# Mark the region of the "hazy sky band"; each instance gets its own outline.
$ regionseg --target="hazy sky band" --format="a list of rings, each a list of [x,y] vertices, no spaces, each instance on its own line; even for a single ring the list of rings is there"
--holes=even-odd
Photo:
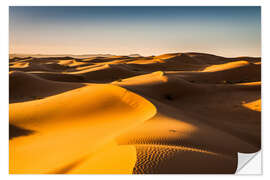
[[[10,7],[10,53],[31,53],[54,54],[88,54],[107,53],[123,55],[134,53],[145,55],[159,54],[173,52],[191,52],[189,51],[204,52],[227,56],[240,56],[244,55],[253,56],[261,56],[261,22],[260,7]]]

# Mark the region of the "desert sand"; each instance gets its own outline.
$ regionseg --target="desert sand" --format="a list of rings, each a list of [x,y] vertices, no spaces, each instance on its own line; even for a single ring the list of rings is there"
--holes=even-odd
[[[235,173],[237,166],[237,153],[254,153],[261,149],[261,58],[243,57],[229,58],[203,53],[174,53],[157,56],[115,56],[111,55],[81,56],[18,56],[14,55],[10,56],[9,69],[9,110],[10,119],[9,131],[10,135],[9,144],[9,169],[11,174],[137,174],[220,173],[224,174]]]

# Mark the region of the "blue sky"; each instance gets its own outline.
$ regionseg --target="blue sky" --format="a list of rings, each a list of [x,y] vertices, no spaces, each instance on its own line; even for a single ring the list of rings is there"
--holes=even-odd
[[[16,7],[10,7],[10,53],[30,53],[53,54],[85,54],[108,53],[122,55],[137,53],[144,55],[155,55],[173,52],[205,52],[229,57],[238,56],[261,56],[261,24],[260,7],[150,7],[20,7]]]

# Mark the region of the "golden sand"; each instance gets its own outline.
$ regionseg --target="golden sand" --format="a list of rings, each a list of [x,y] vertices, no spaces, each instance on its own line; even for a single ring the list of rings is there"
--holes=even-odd
[[[230,59],[212,55],[197,53],[176,53],[150,57],[131,57],[123,56],[81,58],[17,58],[10,59],[9,89],[10,95],[9,115],[10,119],[9,162],[10,174],[104,174],[181,173],[235,173],[237,166],[237,152],[252,153],[258,151],[261,146],[261,114],[260,73],[261,69],[260,58],[236,58]]]

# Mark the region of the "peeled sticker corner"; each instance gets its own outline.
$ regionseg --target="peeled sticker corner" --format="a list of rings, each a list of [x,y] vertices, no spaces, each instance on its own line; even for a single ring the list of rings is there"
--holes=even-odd
[[[251,153],[238,153],[238,160],[237,169],[235,174],[246,175],[260,175],[262,174],[262,170],[261,151],[257,151],[259,152]]]

